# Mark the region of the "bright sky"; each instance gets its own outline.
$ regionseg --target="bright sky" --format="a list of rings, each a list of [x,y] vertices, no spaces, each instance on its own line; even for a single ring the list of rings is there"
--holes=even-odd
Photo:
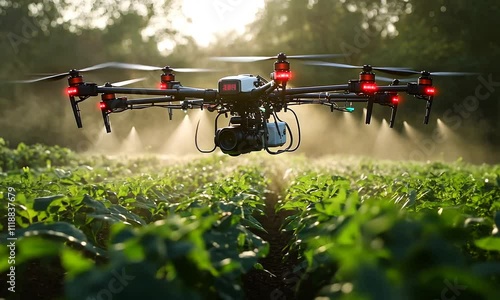
[[[253,21],[259,9],[264,7],[264,0],[183,0],[182,9],[182,13],[187,17],[191,19],[192,23],[183,25],[181,31],[194,37],[199,45],[207,46],[217,35],[222,35],[233,30],[239,33],[243,32],[246,25]]]
[[[216,36],[222,36],[231,32],[243,33],[246,26],[254,20],[258,11],[264,6],[266,0],[180,0],[181,6],[181,10],[177,11],[166,9],[162,11],[163,7],[155,8],[161,12],[144,32],[147,37],[155,34],[156,27],[160,28],[165,25],[165,15],[171,14],[167,17],[172,18],[173,28],[185,35],[189,35],[193,37],[200,46],[207,46],[215,40]],[[102,17],[106,10],[101,9],[95,9],[92,1],[67,0],[69,5],[64,12],[63,17],[57,22],[71,21],[72,24],[78,26],[84,26],[88,19],[84,17],[92,14],[97,15],[92,21],[92,25],[98,28],[104,28],[108,21],[108,17]],[[126,11],[130,9],[134,9],[139,13],[146,14],[146,5],[139,0],[124,0],[119,3],[121,11]],[[172,39],[159,43],[159,49],[171,50],[175,45]],[[42,8],[38,5],[31,5],[32,13],[37,13]],[[158,5],[164,1],[157,1]],[[191,22],[186,21],[187,17]]]

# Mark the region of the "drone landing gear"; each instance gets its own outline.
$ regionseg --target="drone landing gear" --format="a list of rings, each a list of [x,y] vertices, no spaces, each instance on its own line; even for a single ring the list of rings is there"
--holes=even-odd
[[[81,102],[75,99],[75,95],[79,94],[78,93],[78,86],[82,85],[84,84],[83,79],[83,77],[79,74],[77,70],[72,70],[69,72],[68,83],[69,87],[68,87],[67,91],[75,119],[78,128],[82,128],[83,126],[81,119],[79,105],[78,107],[78,102]]]
[[[391,129],[393,128],[395,121],[398,106],[399,102],[399,96],[395,93],[389,93],[378,93],[368,98],[367,103],[367,110],[365,122],[366,124],[370,124],[372,112],[373,112],[373,106],[375,102],[383,106],[389,106],[391,109],[391,115],[389,123]]]
[[[366,115],[365,124],[370,124],[371,120],[371,117],[373,109],[374,99],[373,97],[369,97],[367,104],[367,111]]]
[[[391,108],[392,108],[390,122],[389,121],[390,128],[393,128],[395,121],[398,106],[398,102],[394,102],[393,100],[393,104]]]
[[[109,118],[109,113],[103,110],[102,109],[102,114],[103,120],[105,127],[107,133],[109,133],[111,132],[111,128]]]
[[[76,101],[74,96],[70,96],[70,101],[73,112],[76,122],[78,128],[82,128],[83,127],[80,114],[80,110],[78,104],[79,101]]]
[[[433,97],[431,95],[427,101],[425,113],[424,120],[424,124],[428,124],[430,116],[431,109],[432,107]]]

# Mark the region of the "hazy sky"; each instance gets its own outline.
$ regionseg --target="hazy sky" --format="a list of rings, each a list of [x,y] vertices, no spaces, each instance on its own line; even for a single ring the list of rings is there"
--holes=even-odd
[[[178,0],[181,4],[181,9],[170,7],[164,7],[164,1],[152,0],[158,4],[155,9],[159,15],[154,17],[149,26],[144,32],[145,36],[155,35],[157,30],[162,30],[165,26],[165,17],[169,18],[169,25],[182,34],[194,37],[199,45],[206,46],[218,36],[223,36],[231,32],[242,33],[247,25],[254,20],[259,9],[263,8],[265,0]],[[91,17],[91,27],[103,28],[108,25],[109,17],[103,7],[94,7],[94,1],[67,0],[67,5],[63,13],[63,17],[57,23],[70,22],[75,28],[80,26],[85,27]],[[126,0],[119,2],[118,8],[123,11],[134,10],[143,15],[147,13],[145,4],[138,0]],[[159,44],[160,50],[171,50],[175,45],[171,38]],[[34,14],[40,11],[41,5],[32,4],[30,8]]]
[[[191,19],[192,23],[183,26],[183,32],[193,36],[200,45],[207,45],[212,41],[217,34],[222,36],[232,30],[234,30],[240,33],[243,32],[245,25],[253,21],[259,9],[264,6],[264,0],[206,0],[202,1],[198,0],[183,0],[182,13],[187,17]]]

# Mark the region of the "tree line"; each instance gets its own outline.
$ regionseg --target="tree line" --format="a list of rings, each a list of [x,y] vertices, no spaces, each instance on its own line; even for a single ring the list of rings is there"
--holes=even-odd
[[[481,75],[459,78],[434,78],[439,93],[432,110],[434,118],[438,117],[463,136],[480,135],[487,145],[498,146],[500,138],[500,75],[496,69],[496,62],[500,53],[500,40],[495,33],[500,26],[500,4],[493,0],[474,2],[463,0],[363,0],[267,0],[265,8],[259,13],[255,22],[249,25],[245,34],[232,39],[221,37],[207,48],[197,46],[196,41],[184,34],[181,28],[174,28],[171,22],[173,12],[178,12],[180,2],[175,0],[128,2],[89,1],[79,6],[62,2],[24,0],[20,1],[3,1],[0,5],[0,55],[3,59],[0,75],[4,83],[0,85],[0,135],[15,144],[22,141],[29,143],[40,142],[73,146],[83,138],[90,138],[75,130],[69,105],[60,91],[65,83],[49,83],[26,85],[5,84],[5,80],[53,72],[58,72],[108,61],[121,61],[157,65],[168,64],[179,67],[210,66],[209,55],[273,55],[279,52],[292,54],[341,53],[345,57],[331,61],[357,65],[396,66],[432,71],[462,71],[477,72]],[[294,85],[344,83],[350,78],[356,78],[359,71],[306,66],[293,62]],[[405,109],[400,110],[399,120],[406,119],[414,124],[422,121],[424,108],[423,103],[406,97]],[[135,124],[146,127],[153,122],[167,127],[165,114],[155,114],[146,120],[143,113],[116,119],[119,124]],[[227,72],[268,74],[272,66],[268,63],[225,65]],[[215,87],[218,78],[228,74],[214,74],[211,78],[196,76],[186,79],[190,85],[199,84]],[[96,77],[105,80],[121,80],[140,75],[136,73],[106,71]],[[157,43],[166,38],[178,44],[167,56],[158,50]],[[99,115],[88,105],[85,109],[92,111],[83,121],[88,124],[100,123]],[[148,36],[144,34],[146,28],[159,19],[163,21]],[[158,74],[152,74],[149,83],[157,81]],[[95,20],[104,20],[98,27]]]

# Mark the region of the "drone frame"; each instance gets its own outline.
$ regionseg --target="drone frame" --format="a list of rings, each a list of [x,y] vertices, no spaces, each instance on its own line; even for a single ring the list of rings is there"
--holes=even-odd
[[[380,68],[364,65],[358,79],[349,80],[347,84],[297,87],[286,87],[291,77],[290,64],[285,53],[278,53],[270,82],[257,75],[258,85],[249,92],[229,96],[216,89],[203,89],[182,86],[180,82],[175,80],[174,69],[169,67],[160,68],[163,72],[160,77],[160,88],[134,88],[117,86],[107,83],[101,86],[84,81],[78,70],[69,71],[67,92],[78,129],[83,127],[79,103],[89,98],[101,95],[100,107],[106,131],[111,133],[110,114],[130,110],[157,107],[167,108],[171,120],[174,109],[205,109],[218,112],[216,123],[221,114],[243,117],[242,123],[259,118],[258,131],[266,130],[261,126],[273,116],[276,124],[279,119],[276,113],[290,110],[290,105],[315,104],[330,106],[331,111],[353,112],[352,103],[367,103],[366,124],[370,123],[374,104],[390,107],[392,111],[389,124],[393,128],[399,101],[398,93],[405,93],[422,100],[426,101],[424,124],[428,124],[433,101],[436,91],[430,72],[422,71],[416,82],[401,83],[397,78],[389,85],[376,85],[374,69],[390,73],[403,74],[416,72],[402,68]],[[300,143],[300,125],[296,114],[291,110],[294,114],[299,128],[299,143],[293,149],[291,144],[282,151],[273,152],[269,150],[265,142],[261,142],[261,148],[272,154],[295,151]],[[125,97],[116,97],[116,94],[157,96],[148,98],[129,99]],[[208,152],[199,148],[196,140],[196,148],[203,153]],[[343,102],[350,105],[338,106]],[[287,129],[291,133],[290,127],[286,123]],[[268,136],[265,131],[263,137]]]

